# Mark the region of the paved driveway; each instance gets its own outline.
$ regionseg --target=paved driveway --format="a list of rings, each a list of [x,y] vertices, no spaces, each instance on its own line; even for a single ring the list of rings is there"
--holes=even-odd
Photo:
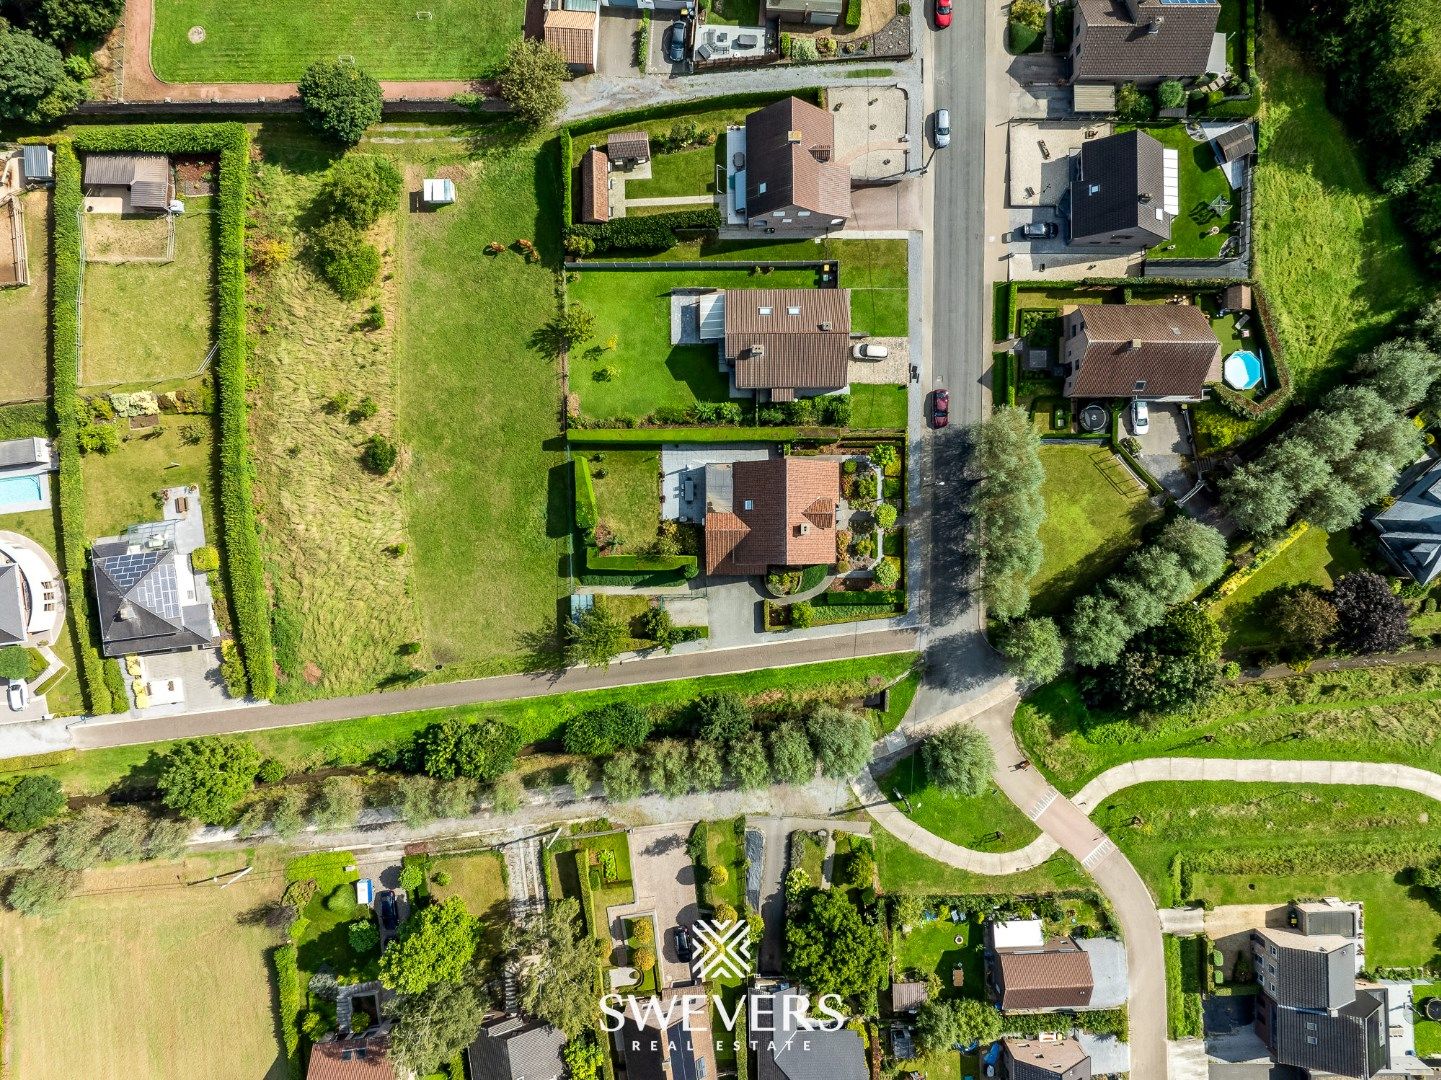
[[[1141,462],[1173,497],[1181,497],[1194,486],[1190,465],[1190,460],[1193,450],[1180,405],[1172,403],[1151,403],[1149,411],[1149,430],[1141,437]],[[1132,432],[1129,407],[1127,407],[1125,424],[1128,433]]]
[[[767,638],[774,640],[775,635],[766,635],[761,626],[760,593],[754,581],[748,578],[706,578],[709,626],[709,644],[713,649],[745,644],[753,644]]]
[[[674,931],[677,926],[688,925],[698,917],[695,870],[686,851],[691,825],[662,825],[635,829],[628,835],[637,910],[654,912],[661,943],[659,962],[665,987],[690,983],[694,979],[689,964],[676,956]]]
[[[601,9],[600,19],[597,72],[604,75],[641,78],[641,73],[634,64],[636,38],[642,26],[639,11],[623,12],[607,7]]]

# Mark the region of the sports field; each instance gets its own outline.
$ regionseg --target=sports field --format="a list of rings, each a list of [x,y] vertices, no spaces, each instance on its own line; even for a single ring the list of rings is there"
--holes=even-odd
[[[288,0],[155,0],[155,18],[150,57],[156,76],[168,82],[295,82],[313,61],[344,57],[380,79],[407,80],[474,78],[492,73],[510,43],[521,36],[525,0],[308,0],[303,4]]]

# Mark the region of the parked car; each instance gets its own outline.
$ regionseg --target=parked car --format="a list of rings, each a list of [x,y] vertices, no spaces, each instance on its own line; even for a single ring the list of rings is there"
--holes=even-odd
[[[853,358],[857,360],[885,360],[889,354],[887,346],[868,343],[861,343],[853,346]]]
[[[1133,433],[1138,436],[1146,434],[1149,429],[1149,410],[1147,400],[1136,399],[1132,401],[1131,416]]]
[[[693,947],[691,939],[685,927],[677,927],[674,932],[676,954],[679,960],[686,962],[690,962],[693,956]]]
[[[1050,239],[1058,234],[1058,225],[1053,222],[1032,222],[1022,225],[1019,231],[1022,237],[1029,239]]]
[[[947,389],[936,389],[931,396],[931,427],[938,429],[948,426],[949,396]]]
[[[935,9],[935,24],[938,29],[947,27],[951,24],[952,10],[952,6],[949,0],[936,0]]]
[[[11,710],[16,712],[23,711],[27,706],[29,701],[27,684],[22,680],[9,680],[7,692],[8,703]]]
[[[934,116],[934,145],[938,148],[944,148],[950,145],[951,131],[950,119],[948,109],[938,109]]]
[[[382,928],[385,932],[392,933],[396,930],[398,922],[398,907],[396,895],[393,891],[387,890],[380,893],[377,906],[379,919]]]
[[[685,20],[676,20],[671,25],[669,31],[666,50],[666,58],[668,62],[679,63],[685,60],[686,24]]]

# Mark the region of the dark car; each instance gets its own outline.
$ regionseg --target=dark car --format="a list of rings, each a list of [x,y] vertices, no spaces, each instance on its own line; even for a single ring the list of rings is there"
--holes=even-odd
[[[685,20],[676,20],[670,25],[666,49],[666,58],[668,62],[679,63],[685,60],[686,25]]]
[[[937,389],[932,393],[931,408],[931,424],[933,428],[943,428],[948,425],[949,399],[948,391],[944,389]]]
[[[947,0],[936,0],[935,9],[935,24],[937,28],[946,28],[951,24],[952,12],[952,4]]]
[[[691,939],[685,927],[677,927],[674,932],[676,953],[679,960],[686,962],[692,961],[693,953],[693,948]]]
[[[394,932],[397,926],[398,914],[397,898],[394,891],[386,891],[380,892],[377,903],[379,919],[382,929],[387,932]]]
[[[1021,226],[1020,231],[1021,236],[1027,239],[1048,239],[1057,235],[1058,227],[1055,222],[1032,222]]]

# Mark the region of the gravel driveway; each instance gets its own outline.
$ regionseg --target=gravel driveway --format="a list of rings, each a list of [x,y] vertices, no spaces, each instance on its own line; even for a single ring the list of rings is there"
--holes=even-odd
[[[686,851],[691,826],[674,824],[638,828],[631,831],[629,841],[637,909],[655,913],[657,931],[662,943],[658,958],[665,987],[689,983],[694,979],[689,964],[676,956],[674,931],[677,926],[688,925],[698,917],[695,870]]]

